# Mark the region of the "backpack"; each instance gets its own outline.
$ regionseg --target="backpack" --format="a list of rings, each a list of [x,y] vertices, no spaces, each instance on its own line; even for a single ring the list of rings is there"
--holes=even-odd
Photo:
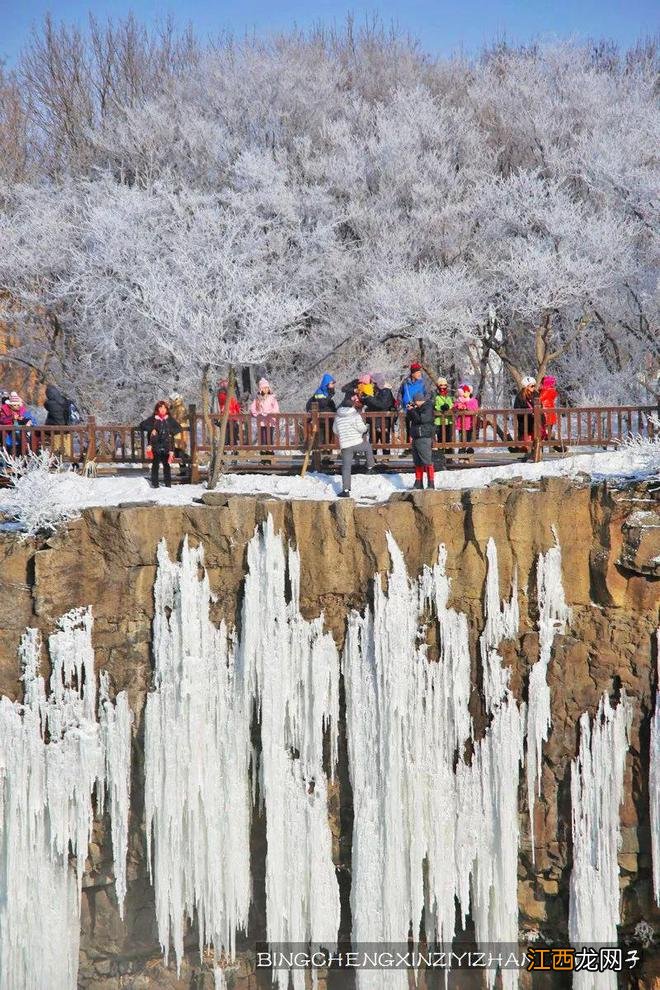
[[[75,403],[71,400],[67,400],[67,404],[65,412],[65,419],[66,425],[74,425],[82,422],[82,417]]]

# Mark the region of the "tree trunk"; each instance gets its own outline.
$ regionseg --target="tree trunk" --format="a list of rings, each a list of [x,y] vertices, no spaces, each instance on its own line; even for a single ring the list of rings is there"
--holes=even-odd
[[[235,393],[235,374],[233,364],[229,369],[227,390],[224,410],[221,419],[220,426],[213,426],[212,455],[207,486],[209,490],[213,490],[217,485],[220,475],[224,470],[224,453],[226,442],[230,405]]]

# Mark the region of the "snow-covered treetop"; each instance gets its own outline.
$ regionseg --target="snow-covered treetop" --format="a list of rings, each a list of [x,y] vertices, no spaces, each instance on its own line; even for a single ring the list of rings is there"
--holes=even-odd
[[[15,76],[0,76],[0,290],[9,327],[21,337],[11,354],[29,362],[76,394],[90,413],[134,413],[174,386],[196,399],[203,370],[219,376],[229,363],[264,363],[285,403],[296,407],[323,370],[344,374],[379,369],[399,378],[408,359],[423,352],[438,371],[477,378],[491,347],[513,372],[534,373],[548,361],[574,400],[650,400],[657,385],[658,117],[654,94],[657,53],[650,46],[619,56],[610,49],[566,45],[526,50],[496,49],[475,60],[432,60],[403,38],[379,30],[297,33],[269,41],[221,41],[205,47],[167,27],[156,37],[130,20],[102,27],[92,21],[89,36],[48,22],[25,52]]]

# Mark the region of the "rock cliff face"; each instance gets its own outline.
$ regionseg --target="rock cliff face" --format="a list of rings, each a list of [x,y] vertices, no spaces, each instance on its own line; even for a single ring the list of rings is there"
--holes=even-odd
[[[660,917],[653,907],[648,809],[649,722],[655,695],[655,636],[658,625],[660,536],[656,501],[648,484],[614,489],[581,478],[495,484],[483,490],[406,494],[381,505],[364,507],[350,503],[287,502],[241,496],[210,499],[211,504],[159,508],[134,506],[88,510],[63,533],[45,542],[20,543],[14,538],[2,537],[4,622],[0,635],[0,692],[14,698],[22,695],[16,651],[21,633],[29,625],[50,634],[58,617],[76,605],[93,606],[96,667],[108,670],[115,691],[127,690],[134,715],[132,802],[126,914],[122,922],[116,909],[108,821],[98,822],[85,877],[79,986],[103,988],[212,987],[212,973],[199,960],[194,935],[180,976],[163,966],[157,942],[153,895],[145,859],[143,789],[143,712],[152,677],[151,634],[157,544],[164,537],[173,556],[187,534],[192,545],[203,543],[212,590],[217,594],[213,617],[237,623],[247,547],[256,527],[268,515],[301,553],[301,608],[308,619],[322,614],[339,647],[343,644],[348,613],[368,601],[373,575],[389,569],[386,535],[390,531],[403,553],[411,576],[437,560],[438,544],[445,543],[453,606],[469,615],[473,650],[471,712],[478,727],[484,724],[477,642],[482,625],[487,539],[497,541],[501,587],[506,590],[517,568],[522,632],[504,653],[515,695],[524,700],[529,669],[538,656],[535,574],[537,557],[554,543],[553,527],[562,548],[564,596],[573,613],[569,631],[555,640],[549,672],[553,728],[543,752],[541,795],[536,812],[536,861],[532,863],[524,780],[521,776],[521,853],[519,861],[520,929],[536,929],[560,942],[566,941],[571,853],[570,761],[576,754],[579,716],[585,711],[594,714],[603,691],[615,697],[622,686],[633,700],[635,710],[621,816],[623,842],[619,857],[623,924],[630,931],[641,918],[660,928]],[[334,852],[344,905],[344,935],[349,932],[348,903],[352,809],[345,744],[340,747],[340,774],[331,801]],[[264,935],[264,822],[257,818],[253,828],[254,898],[251,935],[258,939]],[[235,985],[246,989],[270,983],[255,973],[249,952],[242,951]],[[651,962],[640,985],[652,986]]]

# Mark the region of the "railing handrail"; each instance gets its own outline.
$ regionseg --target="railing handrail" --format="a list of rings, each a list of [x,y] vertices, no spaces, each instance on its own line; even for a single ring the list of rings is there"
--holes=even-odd
[[[442,421],[434,430],[450,431],[433,435],[433,446],[437,451],[470,448],[527,452],[539,461],[544,447],[612,447],[628,436],[642,433],[653,437],[660,432],[655,417],[660,411],[659,406],[651,404],[629,405],[543,407],[537,403],[532,407],[480,407],[473,409],[434,410],[433,418]],[[90,416],[85,422],[63,425],[0,425],[0,444],[22,454],[46,446],[66,460],[140,464],[145,462],[146,434],[139,424],[114,422],[100,423]],[[245,409],[229,418],[225,447],[236,455],[264,455],[272,447],[274,457],[311,455],[315,469],[320,469],[322,456],[334,455],[339,444],[331,426],[337,412],[321,412],[315,403],[310,409],[257,414]],[[376,449],[390,449],[395,456],[410,449],[405,409],[397,408],[384,411],[363,411],[370,439]],[[176,446],[191,463],[191,477],[198,477],[198,453],[208,454],[212,445],[204,416],[192,404],[188,409],[188,423],[180,427],[184,438]],[[218,431],[222,414],[213,413],[210,418],[213,430]]]

